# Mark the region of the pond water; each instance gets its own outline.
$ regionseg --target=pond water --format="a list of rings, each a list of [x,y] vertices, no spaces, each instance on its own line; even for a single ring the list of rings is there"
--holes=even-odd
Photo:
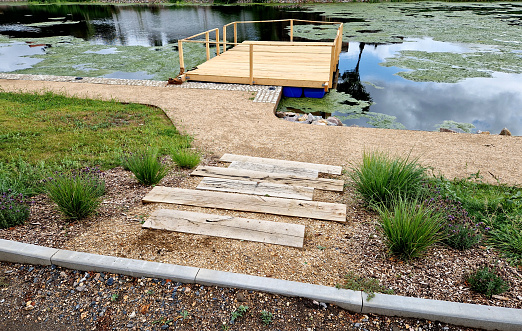
[[[260,20],[290,18],[324,21],[345,21],[344,45],[339,64],[339,81],[337,90],[351,95],[328,103],[308,100],[310,110],[330,112],[350,125],[402,128],[417,130],[436,130],[441,126],[473,131],[481,130],[497,133],[506,126],[516,135],[522,135],[522,40],[521,20],[522,5],[507,3],[405,3],[370,4],[316,5],[310,7],[280,6],[167,6],[62,5],[0,6],[0,72],[167,80],[179,71],[176,40],[213,28],[219,28],[232,21]],[[288,28],[283,25],[254,24],[241,26],[238,32],[239,40],[288,40]],[[329,31],[321,25],[296,27],[295,36],[301,40],[321,40],[330,38]],[[195,65],[204,60],[204,53],[196,45],[188,49],[187,63]],[[285,100],[285,105],[292,104],[293,100]]]

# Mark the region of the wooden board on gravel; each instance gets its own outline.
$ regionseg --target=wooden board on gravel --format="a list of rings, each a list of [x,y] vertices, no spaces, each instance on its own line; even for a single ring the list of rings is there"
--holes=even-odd
[[[318,189],[342,192],[344,187],[344,182],[340,180],[321,178],[314,179],[306,177],[296,176],[281,174],[273,174],[248,170],[237,170],[228,168],[207,166],[198,166],[190,175],[208,177],[255,181],[260,182],[266,182],[307,187]]]
[[[232,162],[236,161],[247,162],[262,164],[276,165],[284,167],[290,167],[306,169],[316,170],[321,173],[327,173],[331,174],[340,175],[342,171],[342,167],[338,166],[319,164],[302,162],[281,160],[275,159],[257,157],[253,157],[241,155],[229,154],[228,153],[223,155],[220,159],[220,161],[225,162]]]
[[[147,228],[173,231],[227,238],[274,244],[302,248],[304,240],[305,226],[303,225],[259,220],[192,212],[164,209],[155,210],[142,227]]]
[[[268,173],[274,173],[290,175],[307,177],[314,178],[318,178],[319,171],[310,169],[295,167],[285,167],[277,165],[237,161],[233,161],[227,168],[236,169],[247,170],[263,172]]]
[[[270,183],[265,183],[252,181],[228,179],[220,178],[204,177],[197,187],[197,189],[206,190],[227,192],[276,197],[292,199],[307,200],[313,200],[314,188]]]
[[[268,197],[230,193],[216,192],[184,189],[156,186],[142,199],[142,203],[168,203],[220,209],[254,212],[291,216],[342,222],[346,222],[346,205],[341,204]]]

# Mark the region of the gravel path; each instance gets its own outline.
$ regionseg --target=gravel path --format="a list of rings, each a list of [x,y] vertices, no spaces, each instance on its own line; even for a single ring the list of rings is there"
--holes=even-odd
[[[485,180],[493,183],[500,182],[514,185],[522,183],[522,168],[519,163],[522,153],[522,137],[474,134],[462,134],[349,127],[331,127],[304,125],[282,120],[274,117],[274,103],[253,102],[256,92],[196,89],[188,88],[94,84],[89,83],[14,80],[0,80],[0,88],[7,91],[53,91],[76,96],[148,104],[157,106],[164,110],[178,128],[194,136],[196,144],[204,150],[216,154],[231,153],[337,165],[348,167],[360,161],[363,151],[382,150],[394,154],[404,155],[411,153],[411,157],[418,157],[422,165],[433,168],[435,174],[442,174],[448,178],[465,177],[479,172]]]

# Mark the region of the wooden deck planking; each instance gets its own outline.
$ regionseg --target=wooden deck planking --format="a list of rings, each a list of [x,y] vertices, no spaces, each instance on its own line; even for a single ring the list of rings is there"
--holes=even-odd
[[[322,173],[326,173],[340,175],[342,171],[342,167],[340,166],[327,165],[321,164],[293,161],[265,158],[231,154],[225,153],[220,159],[220,161],[225,162],[231,162],[238,161],[272,165],[276,165],[284,167],[291,167],[307,169],[316,170]]]
[[[321,202],[256,196],[231,193],[214,192],[155,186],[142,200],[143,203],[168,203],[213,208],[272,214],[344,222],[346,221],[346,205],[340,204]]]
[[[329,82],[332,74],[331,59],[332,43],[318,43],[313,46],[287,46],[291,44],[298,45],[300,43],[290,43],[280,42],[275,45],[264,45],[254,41],[253,68],[255,84],[277,85],[303,87],[322,88],[324,83]],[[249,42],[245,41],[200,65],[196,69],[187,71],[188,80],[194,80],[233,83],[250,84],[250,77]]]
[[[183,211],[160,209],[155,211],[143,225],[144,228],[167,230],[195,234],[251,241],[267,243],[302,248],[304,239],[305,225],[284,223],[216,215]]]
[[[248,162],[238,161],[233,161],[227,168],[234,169],[248,170],[269,173],[274,173],[314,178],[318,178],[319,171],[312,169],[308,169],[296,167],[289,167],[271,164],[264,164]]]
[[[196,189],[226,192],[275,197],[291,199],[305,200],[309,201],[313,200],[314,189],[307,187],[293,186],[281,184],[267,183],[244,180],[217,178],[209,177],[204,177],[196,188]]]

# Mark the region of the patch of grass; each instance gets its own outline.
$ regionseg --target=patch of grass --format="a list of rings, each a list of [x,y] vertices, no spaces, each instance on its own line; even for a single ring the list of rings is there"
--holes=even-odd
[[[425,204],[416,200],[406,201],[402,199],[398,199],[390,209],[383,206],[378,206],[377,209],[380,215],[380,226],[384,235],[386,244],[391,254],[402,260],[408,260],[419,257],[431,246],[440,241],[444,238],[443,229],[445,222],[441,214]]]
[[[43,188],[39,184],[40,180],[49,174],[49,170],[43,162],[32,165],[18,157],[19,158],[12,158],[5,162],[0,161],[0,192],[6,192],[9,190],[28,196],[32,196],[42,192]]]
[[[72,98],[51,93],[10,93],[0,92],[0,120],[2,127],[0,138],[0,172],[6,168],[5,162],[21,159],[36,169],[44,162],[46,168],[61,165],[69,168],[99,165],[103,170],[119,165],[121,157],[127,151],[136,150],[145,146],[169,146],[173,141],[184,146],[191,141],[181,135],[162,111],[158,108],[135,104],[124,104],[112,101],[106,101]],[[8,171],[14,177],[19,166]],[[169,152],[166,148],[162,152]],[[28,177],[26,181],[32,181]]]
[[[490,299],[494,295],[501,294],[509,289],[508,283],[497,274],[497,270],[488,266],[482,266],[470,274],[466,277],[466,281],[469,285],[470,289],[476,292],[483,294]]]
[[[178,166],[182,168],[191,169],[195,167],[199,164],[201,159],[200,155],[196,152],[186,149],[173,148],[171,152],[171,158]]]
[[[394,201],[401,200],[406,200],[418,197],[421,192],[423,182],[425,181],[425,169],[418,164],[416,159],[411,160],[409,156],[394,158],[382,152],[363,153],[363,161],[359,166],[352,169],[353,171],[350,175],[351,179],[355,182],[356,189],[367,203],[371,205],[382,205],[390,207]]]
[[[29,218],[30,212],[27,203],[24,198],[23,194],[17,194],[12,191],[8,190],[0,193],[0,229],[7,228],[22,224]]]
[[[498,225],[488,234],[489,238],[488,242],[496,248],[500,250],[501,254],[511,263],[517,265],[522,265],[522,215],[518,215],[518,217],[514,218],[509,222],[504,222]]]
[[[101,197],[105,192],[105,182],[96,174],[96,170],[86,169],[83,171],[76,171],[58,174],[45,183],[45,188],[50,199],[57,204],[58,208],[64,215],[67,219],[77,220],[85,218],[95,212],[101,202]]]
[[[394,290],[381,286],[378,279],[370,278],[365,278],[358,275],[353,272],[349,272],[345,277],[344,284],[337,284],[336,287],[341,288],[348,289],[356,291],[363,291],[368,294],[367,298],[368,302],[371,298],[375,297],[375,293],[394,294]]]
[[[130,170],[135,176],[139,183],[149,186],[151,185],[155,185],[161,181],[165,177],[169,170],[169,167],[161,161],[158,155],[158,149],[146,149],[130,155],[123,160],[123,167]]]

